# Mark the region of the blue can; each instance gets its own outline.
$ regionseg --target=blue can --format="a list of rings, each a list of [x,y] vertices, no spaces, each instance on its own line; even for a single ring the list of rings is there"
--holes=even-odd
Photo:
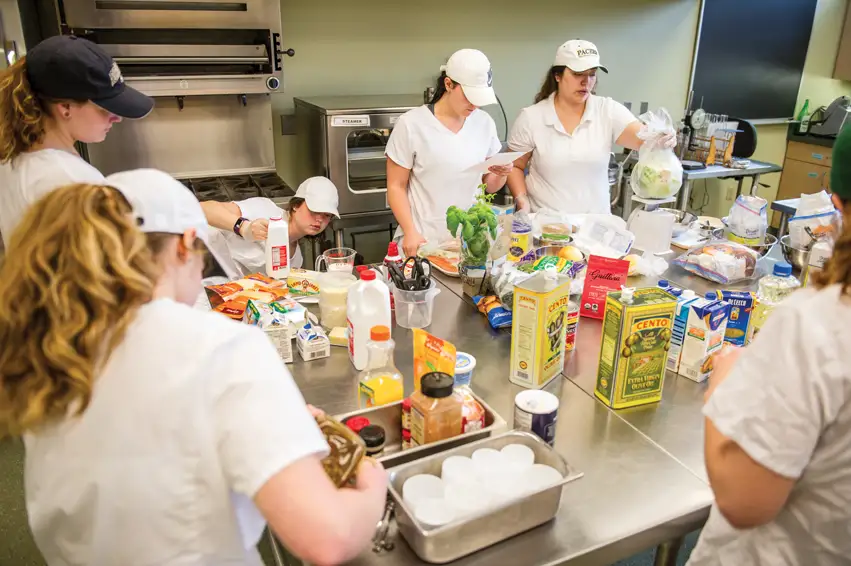
[[[518,394],[515,399],[514,428],[520,430],[534,433],[550,446],[554,445],[559,403],[559,399],[551,393],[539,390],[527,390]]]

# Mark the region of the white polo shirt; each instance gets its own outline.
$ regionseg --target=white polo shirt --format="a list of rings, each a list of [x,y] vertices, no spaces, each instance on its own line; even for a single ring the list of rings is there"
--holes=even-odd
[[[611,151],[617,139],[636,118],[626,107],[610,98],[592,95],[587,99],[585,111],[579,124],[572,133],[566,132],[556,113],[554,102],[554,94],[547,99],[523,109],[513,125],[508,141],[511,150],[532,154],[529,172],[526,178],[528,197],[533,211],[548,209],[564,213],[610,213],[608,166]]]
[[[104,177],[100,172],[80,157],[71,153],[56,149],[45,149],[37,151],[24,153],[9,162],[0,165],[0,230],[4,243],[7,247],[13,231],[28,208],[42,196],[59,187],[75,183],[104,183]]]
[[[445,127],[425,104],[402,115],[394,127],[386,147],[386,155],[397,164],[411,171],[409,180],[408,193],[414,224],[426,239],[439,240],[449,235],[446,226],[446,210],[453,205],[463,209],[469,208],[474,202],[477,188],[482,182],[482,172],[469,168],[500,152],[502,148],[493,119],[484,111],[476,110],[467,118],[461,130],[455,134]],[[397,238],[402,234],[401,227],[397,232]]]
[[[231,230],[212,230],[211,245],[215,247],[221,257],[230,258],[234,261],[229,267],[242,275],[254,273],[265,273],[265,241],[261,242],[246,240],[236,234]],[[269,199],[264,197],[251,197],[234,203],[239,207],[241,216],[249,220],[268,219],[274,216],[289,214]],[[291,257],[291,268],[301,268],[303,264],[303,256],[297,242],[290,253]]]
[[[69,566],[144,565],[194,566],[203,565],[263,566],[256,547],[266,523],[252,501],[258,490],[274,475],[296,461],[315,454],[326,455],[328,447],[291,376],[270,341],[261,330],[166,299],[158,299],[141,307],[94,383],[92,401],[84,413],[25,436],[25,484],[27,512],[34,539],[48,564]]]

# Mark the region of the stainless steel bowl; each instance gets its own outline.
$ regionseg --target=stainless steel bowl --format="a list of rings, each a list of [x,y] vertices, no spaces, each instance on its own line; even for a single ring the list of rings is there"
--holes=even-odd
[[[804,270],[808,267],[811,252],[800,248],[795,248],[790,245],[790,235],[788,234],[780,238],[779,242],[781,247],[782,253],[786,261],[790,263],[795,268],[800,271]]]
[[[770,234],[766,234],[762,245],[754,245],[756,246],[747,245],[747,247],[757,252],[762,257],[767,256],[778,241],[776,237]],[[713,239],[728,239],[725,234],[725,228],[718,228],[713,231],[712,235]]]

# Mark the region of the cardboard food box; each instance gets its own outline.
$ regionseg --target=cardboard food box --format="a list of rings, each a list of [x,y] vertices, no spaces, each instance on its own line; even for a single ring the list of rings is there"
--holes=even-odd
[[[672,324],[677,299],[666,290],[655,287],[634,290],[630,299],[630,290],[612,292],[608,294],[605,306],[597,380],[595,395],[608,406],[616,409],[656,402],[661,399],[667,358],[672,334]]]
[[[510,381],[523,387],[539,389],[561,373],[564,365],[565,341],[571,277],[554,273],[539,272],[539,273],[515,287],[513,303],[513,317],[511,347]]]
[[[307,270],[296,268],[291,268],[290,273],[287,279],[287,288],[292,297],[318,297],[320,292],[319,277],[319,273],[315,271]]]
[[[626,282],[630,266],[628,261],[592,255],[589,258],[580,305],[580,315],[586,317],[603,319],[607,294],[612,291],[619,291]]]
[[[324,358],[330,356],[330,340],[320,326],[307,325],[298,331],[296,338],[296,344],[299,354],[304,361],[309,361]]]
[[[673,321],[672,335],[666,365],[667,369],[676,373],[679,371],[682,348],[685,336],[686,328],[690,310],[689,305],[700,298],[691,290],[688,295],[681,296],[677,301]]]
[[[707,379],[713,368],[712,358],[723,346],[725,333],[730,312],[730,305],[720,300],[712,300],[701,298],[689,305],[689,314],[680,362],[680,374],[697,382],[702,382]]]
[[[724,341],[736,346],[742,347],[750,343],[753,335],[754,310],[757,304],[755,295],[751,292],[742,291],[720,290],[717,297],[730,305],[729,319],[726,326]]]
[[[287,314],[279,303],[270,303],[249,299],[244,314],[243,321],[248,324],[256,326],[264,330],[285,363],[293,363],[293,356],[290,329],[290,322],[287,318]]]

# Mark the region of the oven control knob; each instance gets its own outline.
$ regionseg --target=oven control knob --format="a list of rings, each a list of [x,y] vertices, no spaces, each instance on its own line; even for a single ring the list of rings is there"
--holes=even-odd
[[[280,85],[280,80],[276,77],[269,77],[266,82],[268,90],[274,90],[272,91],[279,89]]]

